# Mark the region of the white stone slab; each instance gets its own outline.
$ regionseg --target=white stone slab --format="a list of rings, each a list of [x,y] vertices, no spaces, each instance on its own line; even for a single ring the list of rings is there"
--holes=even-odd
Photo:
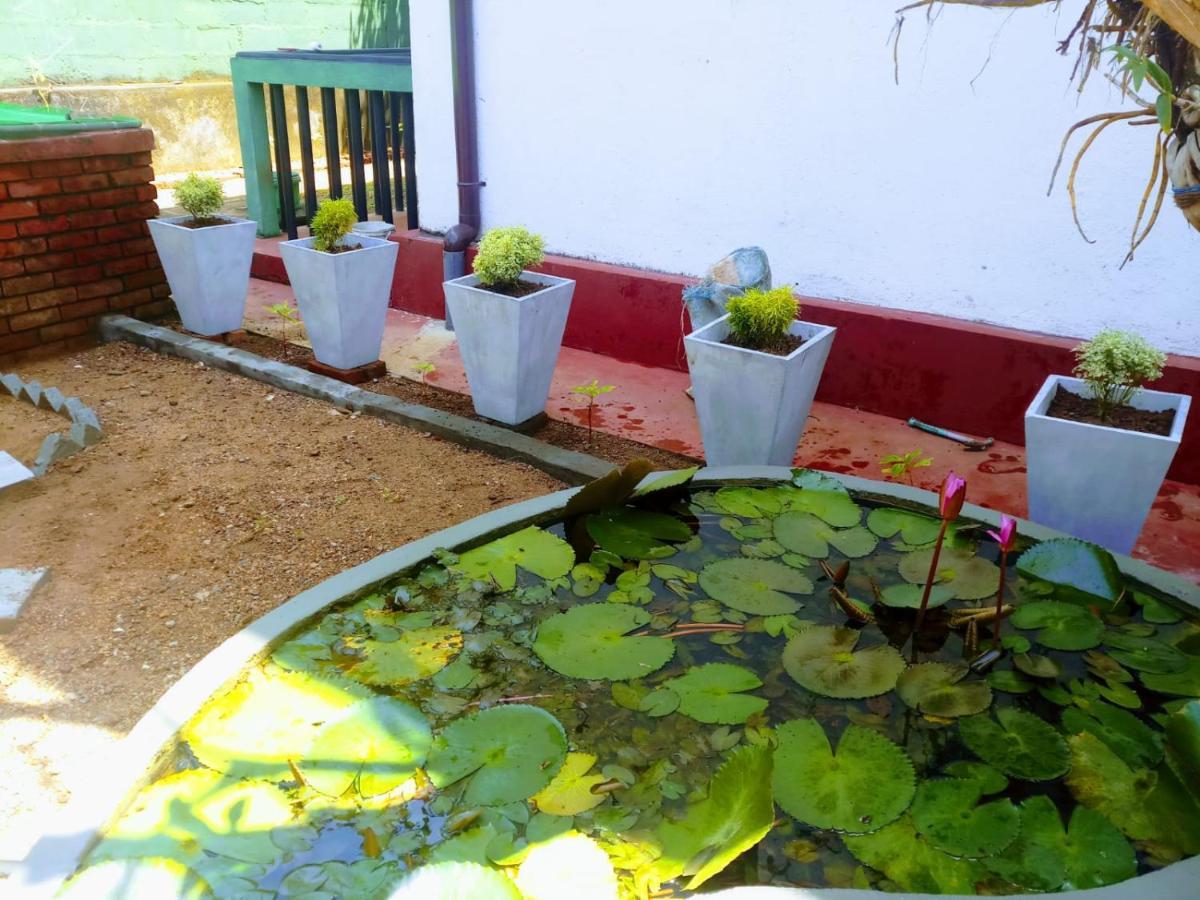
[[[30,569],[11,569],[0,569],[0,632],[7,631],[13,628],[25,603],[50,572],[47,568]]]
[[[9,453],[0,450],[0,490],[33,478],[35,474]]]

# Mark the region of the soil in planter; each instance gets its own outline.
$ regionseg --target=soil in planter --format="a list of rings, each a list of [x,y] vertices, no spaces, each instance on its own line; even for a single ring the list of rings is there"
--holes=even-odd
[[[1113,409],[1108,420],[1102,420],[1096,413],[1096,405],[1094,401],[1059,386],[1047,410],[1047,415],[1068,420],[1162,436],[1170,435],[1175,415],[1175,410],[1152,411],[1140,409],[1127,405],[1119,406]]]
[[[175,223],[182,227],[193,229],[198,229],[223,225],[237,224],[232,220],[224,217],[216,216],[205,217],[186,219],[183,221]]]
[[[355,244],[357,245],[336,245],[327,250],[319,251],[329,254],[338,254],[356,251],[362,249],[361,245]]]
[[[731,334],[722,342],[727,345],[784,357],[788,356],[804,344],[804,339],[798,335],[788,334],[782,336],[777,340],[765,346],[756,346],[738,340],[735,335]]]
[[[481,285],[482,288],[490,292],[514,298],[521,298],[538,292],[550,286],[544,284],[522,280],[513,284],[505,285],[500,284],[488,285]]]

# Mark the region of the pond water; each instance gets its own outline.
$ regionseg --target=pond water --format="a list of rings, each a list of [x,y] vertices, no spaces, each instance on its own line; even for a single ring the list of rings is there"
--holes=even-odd
[[[528,528],[456,555],[448,552],[302,625],[188,725],[155,779],[132,799],[67,887],[71,896],[130,896],[305,897],[669,897],[753,884],[986,894],[1066,890],[1116,883],[1200,851],[1200,713],[1200,637],[1200,622],[1191,608],[1125,581],[1106,552],[1077,541],[1051,541],[1010,554],[1004,602],[1017,608],[994,635],[999,554],[981,526],[962,521],[951,528],[920,634],[911,636],[939,521],[854,498],[832,478],[798,471],[794,483],[699,490],[677,478],[615,507],[600,491],[569,522]]]

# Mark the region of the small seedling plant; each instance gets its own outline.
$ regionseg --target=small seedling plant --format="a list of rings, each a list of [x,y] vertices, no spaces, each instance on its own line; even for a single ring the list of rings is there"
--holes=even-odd
[[[283,321],[283,331],[285,340],[288,339],[289,328],[293,325],[300,326],[300,320],[298,310],[285,303],[279,303],[266,307],[266,311],[279,318]]]
[[[932,458],[923,455],[922,449],[914,449],[902,454],[892,454],[884,456],[880,460],[882,474],[889,478],[897,480],[904,478],[910,486],[914,486],[913,471],[920,468],[926,468],[932,466]]]
[[[191,172],[175,189],[176,202],[190,215],[192,224],[199,224],[215,218],[222,207],[224,199],[223,189],[219,180],[213,177],[201,176]]]
[[[520,226],[493,229],[487,232],[481,241],[473,265],[473,271],[484,287],[510,292],[516,287],[524,270],[541,264],[544,259],[544,242],[542,237]]]
[[[428,361],[421,361],[414,364],[413,370],[417,375],[419,381],[423,384],[427,384],[427,378],[436,371],[436,366],[432,363]]]
[[[357,212],[349,199],[327,199],[321,203],[310,225],[310,233],[313,239],[313,249],[327,253],[333,253],[352,248],[345,244],[344,240],[358,220]]]
[[[615,385],[600,385],[597,379],[593,379],[590,383],[576,386],[570,389],[570,393],[586,397],[588,402],[587,411],[588,445],[591,446],[593,435],[593,417],[596,401],[599,397],[615,390]]]
[[[790,288],[785,286],[766,291],[752,289],[730,299],[726,307],[729,320],[731,344],[748,349],[771,352],[790,352],[792,348],[788,340],[791,326],[799,314],[800,306]]]
[[[1077,364],[1073,373],[1087,383],[1095,403],[1096,414],[1101,421],[1108,422],[1114,410],[1129,403],[1139,387],[1162,376],[1167,355],[1152,347],[1142,336],[1118,330],[1105,330],[1075,348]]]

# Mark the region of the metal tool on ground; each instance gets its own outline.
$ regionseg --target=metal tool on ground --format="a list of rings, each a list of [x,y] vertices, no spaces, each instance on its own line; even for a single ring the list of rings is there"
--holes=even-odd
[[[991,447],[995,439],[990,437],[983,439],[973,438],[960,433],[938,427],[910,417],[907,422],[909,426],[927,433],[957,442],[972,451],[983,451]]]

